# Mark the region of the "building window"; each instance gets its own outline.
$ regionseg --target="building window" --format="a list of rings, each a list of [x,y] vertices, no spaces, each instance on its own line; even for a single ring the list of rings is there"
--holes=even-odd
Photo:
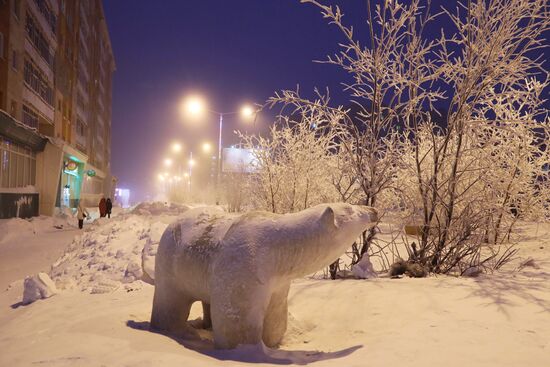
[[[50,48],[48,43],[46,39],[38,27],[37,23],[28,11],[26,14],[26,24],[25,28],[28,37],[39,53],[50,66],[53,66],[54,60],[54,55],[50,52]]]
[[[20,10],[21,6],[20,5],[21,1],[19,0],[13,0],[13,12],[14,16],[18,19],[20,18]]]
[[[39,118],[37,113],[33,111],[30,107],[24,104],[23,107],[23,123],[30,127],[35,128],[37,129],[39,124]]]
[[[0,58],[3,58],[4,56],[4,37],[3,33],[0,32]]]
[[[86,135],[86,125],[79,119],[78,118],[76,126],[76,130],[77,134],[83,137],[87,136]]]
[[[18,63],[17,56],[17,52],[16,50],[12,50],[12,67],[14,70],[18,70]]]
[[[27,85],[34,91],[46,102],[53,107],[53,90],[50,86],[46,78],[31,61],[25,58],[24,73],[24,79]]]
[[[44,17],[48,23],[51,29],[54,34],[56,33],[57,18],[56,16],[52,11],[47,1],[45,0],[34,0],[35,3]]]
[[[11,102],[10,111],[10,115],[15,118],[16,118],[17,108],[17,102],[12,100]]]
[[[6,188],[22,187],[35,184],[36,166],[36,157],[33,151],[21,145],[12,142],[0,136],[0,186]]]

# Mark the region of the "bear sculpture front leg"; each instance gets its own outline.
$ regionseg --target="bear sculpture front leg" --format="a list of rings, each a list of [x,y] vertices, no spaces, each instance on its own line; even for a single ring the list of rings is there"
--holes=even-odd
[[[155,287],[151,320],[151,326],[153,329],[172,332],[180,332],[186,330],[187,326],[187,321],[193,301],[189,296],[172,286],[166,288],[162,281],[158,281]]]
[[[269,347],[275,347],[280,344],[281,341],[287,328],[288,310],[288,304],[287,302],[290,283],[286,283],[272,294],[269,305],[267,309],[263,325],[263,340],[265,345]]]

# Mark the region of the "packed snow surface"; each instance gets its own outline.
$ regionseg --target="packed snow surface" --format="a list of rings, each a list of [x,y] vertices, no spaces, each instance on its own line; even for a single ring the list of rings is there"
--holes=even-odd
[[[472,278],[458,278],[441,276],[416,279],[320,280],[306,277],[292,282],[289,297],[289,326],[280,349],[274,350],[260,346],[244,346],[227,352],[213,349],[211,331],[196,328],[194,336],[154,334],[148,330],[154,287],[135,279],[139,272],[134,265],[142,262],[142,250],[148,243],[154,245],[163,229],[180,215],[181,211],[153,213],[129,213],[85,225],[85,231],[52,228],[49,223],[41,233],[38,223],[0,221],[0,228],[18,228],[19,233],[0,231],[0,261],[7,265],[19,257],[18,246],[25,246],[26,256],[42,256],[45,235],[63,240],[66,234],[77,235],[62,257],[55,264],[50,273],[61,293],[25,306],[21,304],[24,275],[0,292],[0,366],[250,366],[250,361],[260,365],[302,365],[312,363],[316,366],[431,366],[443,364],[447,366],[547,366],[550,352],[550,225],[526,224],[520,226],[520,258],[501,272]],[[203,315],[196,303],[191,312],[191,321]],[[40,272],[28,261],[26,276]],[[149,246],[150,253],[154,255],[154,246]]]

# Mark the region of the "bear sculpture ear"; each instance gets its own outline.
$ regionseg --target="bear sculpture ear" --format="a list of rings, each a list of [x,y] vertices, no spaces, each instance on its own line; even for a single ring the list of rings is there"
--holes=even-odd
[[[331,207],[327,207],[323,212],[320,218],[320,223],[323,228],[335,228],[336,226],[335,221],[335,217],[333,209]]]

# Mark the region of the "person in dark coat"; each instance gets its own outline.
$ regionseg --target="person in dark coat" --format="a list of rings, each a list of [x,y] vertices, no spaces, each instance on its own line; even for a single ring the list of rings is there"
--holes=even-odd
[[[83,223],[85,218],[89,216],[89,213],[84,206],[83,206],[81,201],[80,200],[77,209],[77,216],[79,229],[82,229],[83,227]]]
[[[106,203],[106,214],[109,219],[112,211],[112,202],[110,198],[107,198]]]
[[[105,198],[102,198],[100,201],[98,206],[99,206],[100,217],[105,217],[106,215],[107,208],[106,207],[106,202]]]

